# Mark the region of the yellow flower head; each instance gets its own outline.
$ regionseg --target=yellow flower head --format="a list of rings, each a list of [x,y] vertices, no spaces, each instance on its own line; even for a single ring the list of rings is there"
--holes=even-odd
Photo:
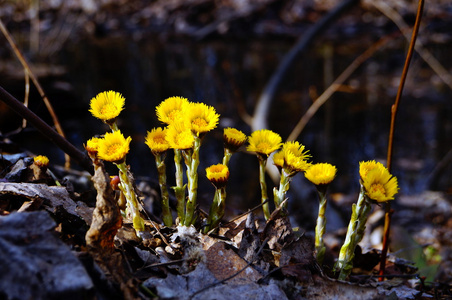
[[[269,155],[273,152],[279,149],[282,143],[282,139],[279,134],[267,129],[260,130],[254,131],[248,139],[249,144],[247,148],[248,151],[254,152],[265,155]]]
[[[113,132],[106,133],[103,139],[100,139],[98,149],[98,155],[100,159],[116,163],[121,163],[124,161],[125,157],[129,151],[129,145],[131,141],[131,137],[125,138],[122,133],[118,130]]]
[[[359,167],[359,172],[361,180],[364,180],[370,170],[378,168],[379,169],[386,169],[383,164],[374,160],[370,161],[363,162],[365,161],[360,162]]]
[[[392,176],[386,168],[377,168],[370,169],[363,180],[363,186],[367,197],[375,201],[380,202],[385,202],[389,200],[393,200],[395,195],[398,191],[398,185],[397,178]]]
[[[120,93],[112,91],[100,92],[96,97],[91,99],[90,104],[90,111],[93,116],[108,123],[115,119],[120,113],[124,107],[125,99]]]
[[[275,153],[272,158],[273,160],[274,165],[281,169],[284,167],[284,153],[283,151],[279,151]]]
[[[164,152],[168,150],[170,146],[166,139],[167,128],[164,129],[160,127],[151,130],[151,132],[148,131],[147,134],[145,141],[146,145],[150,148],[153,153],[160,153]]]
[[[99,140],[100,142],[101,138],[94,137],[87,141],[87,142],[85,146],[85,149],[90,153],[97,155],[99,144]]]
[[[305,150],[305,146],[295,141],[293,142],[285,142],[283,145],[281,150],[273,155],[273,161],[276,166],[281,169],[282,167],[288,174],[294,175],[298,172],[304,171],[309,168],[311,164],[306,160],[311,157],[308,153],[308,150]]]
[[[158,120],[166,124],[171,124],[183,116],[182,111],[185,109],[189,102],[186,98],[176,96],[174,97],[170,97],[161,102],[156,108],[156,112]]]
[[[229,171],[228,167],[222,164],[216,164],[218,165],[213,165],[207,168],[206,169],[206,177],[213,183],[216,188],[220,188],[225,186],[228,180],[229,175]]]
[[[223,140],[225,148],[235,152],[239,148],[246,142],[247,138],[247,136],[241,131],[234,128],[226,128],[224,129]]]
[[[34,157],[34,164],[38,166],[39,167],[44,168],[48,166],[49,162],[49,161],[48,157],[41,155],[37,155],[39,156]]]
[[[284,142],[281,152],[282,151],[284,154],[284,160],[285,166],[283,167],[289,170],[287,171],[294,172],[300,172],[304,171],[309,168],[311,164],[306,160],[312,156],[308,154],[308,150],[305,150],[305,146],[301,144],[296,141]]]
[[[190,103],[187,108],[184,118],[186,122],[186,126],[192,130],[192,132],[198,135],[212,130],[217,127],[219,120],[219,114],[217,114],[214,107],[207,105],[203,103]]]
[[[166,136],[166,140],[169,144],[171,148],[180,150],[184,150],[188,149],[193,148],[194,144],[194,137],[190,129],[186,128],[183,123],[179,121],[173,123],[168,126]]]
[[[336,167],[328,163],[318,163],[310,166],[305,172],[305,177],[314,184],[317,185],[326,185],[332,182],[336,175],[337,169]]]

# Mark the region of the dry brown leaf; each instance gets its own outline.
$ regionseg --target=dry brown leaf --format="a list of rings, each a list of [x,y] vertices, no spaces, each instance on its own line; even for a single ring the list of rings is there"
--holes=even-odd
[[[225,243],[221,242],[217,242],[206,251],[206,260],[207,268],[212,272],[216,279],[221,280],[225,279],[235,274],[237,275],[229,281],[243,284],[246,282],[255,282],[262,277],[256,270],[249,266],[242,272],[238,273],[241,270],[247,266],[247,263],[232,250],[227,248]]]

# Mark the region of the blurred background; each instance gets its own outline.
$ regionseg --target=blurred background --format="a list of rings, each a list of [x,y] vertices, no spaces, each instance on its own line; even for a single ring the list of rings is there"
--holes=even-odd
[[[222,128],[232,126],[250,135],[256,107],[271,77],[298,39],[342,1],[335,0],[164,0],[160,1],[112,0],[1,0],[0,18],[31,66],[53,106],[69,141],[79,148],[94,135],[103,134],[108,128],[88,112],[90,98],[105,90],[119,91],[126,99],[126,107],[119,119],[119,128],[133,139],[127,161],[138,180],[157,181],[154,159],[144,142],[146,132],[159,125],[154,107],[169,96],[179,96],[213,105],[221,116],[219,128],[206,136],[201,149],[200,182],[200,205],[206,211],[213,196],[213,188],[205,178],[204,168],[221,161],[222,155]],[[330,189],[331,198],[329,228],[345,227],[350,214],[350,204],[355,201],[358,190],[358,161],[377,159],[384,163],[386,159],[391,106],[395,99],[408,44],[403,34],[410,36],[418,1],[367,1],[355,3],[315,37],[309,47],[291,63],[269,107],[268,128],[280,134],[284,141],[311,105],[356,58],[380,41],[372,55],[357,68],[309,121],[297,139],[309,149],[314,162],[328,162],[337,166],[338,174]],[[408,75],[396,123],[392,171],[399,179],[401,200],[395,202],[395,208],[418,201],[405,217],[406,222],[419,224],[419,220],[442,225],[448,224],[452,183],[452,105],[451,96],[452,0],[433,0],[426,3],[418,40],[423,46],[414,55]],[[227,216],[234,216],[258,204],[260,197],[257,158],[243,151],[232,157],[227,210]],[[53,164],[64,164],[64,154],[30,126],[16,134],[8,134],[21,126],[21,118],[0,102],[0,132],[23,149],[48,156]],[[300,173],[294,178],[289,194],[291,215],[295,224],[313,231],[318,199],[313,188]],[[3,34],[0,38],[0,85],[20,100],[25,97],[24,71]],[[31,86],[29,107],[51,125],[52,121],[36,89]],[[425,200],[440,199],[447,205],[433,215],[414,217],[416,213],[422,215],[422,204]],[[173,168],[170,154],[167,159],[170,175]],[[403,225],[403,216],[399,214],[398,222]],[[269,177],[269,192],[274,186]]]

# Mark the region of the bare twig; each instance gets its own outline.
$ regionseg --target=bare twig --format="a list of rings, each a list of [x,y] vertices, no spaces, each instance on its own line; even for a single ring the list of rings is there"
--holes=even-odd
[[[253,131],[265,128],[268,128],[267,120],[271,104],[280,84],[288,70],[293,65],[293,61],[302,54],[320,33],[324,30],[345,11],[360,1],[356,0],[346,0],[341,2],[338,6],[333,9],[321,19],[313,26],[301,37],[298,40],[291,50],[287,54],[281,62],[264,89],[259,99],[254,112],[252,126],[251,125]]]
[[[20,51],[17,47],[16,44],[1,20],[0,18],[0,30],[8,41],[18,59],[32,80],[45,104],[48,111],[51,117],[57,132],[63,137],[65,137],[64,132],[50,102],[44,92],[44,91],[36,77],[32,71],[28,63]],[[69,155],[65,152],[65,158],[66,162],[65,165],[68,169],[70,166],[70,160]]]
[[[403,90],[412,56],[414,50],[423,12],[424,0],[419,0],[415,24],[413,30],[410,43],[407,54],[396,97],[395,102],[391,109],[391,119],[387,152],[387,169],[391,172],[391,168],[393,149],[393,145],[395,126],[395,121]],[[381,257],[379,275],[383,275],[385,271],[386,258],[389,245],[389,240],[391,216],[393,212],[391,208],[390,200],[385,204],[385,220],[382,252]],[[385,277],[380,277],[378,281],[383,281]]]
[[[40,118],[33,112],[29,109],[22,103],[10,94],[0,86],[0,101],[4,102],[12,109],[17,113],[24,118],[29,122],[39,131],[56,145],[67,154],[77,161],[84,169],[92,174],[94,173],[93,166],[90,158],[79,150]]]
[[[287,140],[290,141],[296,140],[306,125],[318,110],[331,96],[335,92],[340,88],[345,80],[350,77],[353,72],[363,63],[368,59],[378,50],[385,45],[395,37],[393,36],[389,36],[381,39],[370,47],[350,64],[339,76],[312,104],[296,125],[290,134]]]
[[[416,51],[420,56],[431,68],[445,84],[447,84],[452,90],[452,77],[449,71],[445,69],[437,59],[426,49],[422,45],[421,41],[417,41],[414,47]],[[394,9],[388,5],[387,1],[377,1],[373,0],[369,2],[384,14],[388,18],[393,21],[403,34],[409,42],[411,38],[407,29],[410,28],[403,19],[403,17]]]

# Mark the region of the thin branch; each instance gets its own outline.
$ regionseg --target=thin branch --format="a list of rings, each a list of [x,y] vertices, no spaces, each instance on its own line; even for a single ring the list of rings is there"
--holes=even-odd
[[[44,91],[36,77],[32,71],[28,63],[18,48],[16,44],[6,28],[0,18],[0,30],[8,41],[18,59],[26,71],[29,75],[32,81],[36,87],[40,95],[43,100],[55,126],[56,130],[61,136],[66,137],[63,130],[50,102],[44,92]],[[69,156],[65,153],[65,157],[66,163],[65,165],[68,169],[70,166],[70,161]]]
[[[68,155],[77,161],[81,167],[92,174],[94,173],[92,162],[90,158],[85,154],[79,150],[62,136],[56,132],[53,128],[46,123],[22,103],[10,94],[0,86],[0,101],[4,102],[12,109],[22,117],[26,119],[29,122],[39,131],[56,145]]]
[[[444,83],[448,85],[452,90],[452,77],[447,69],[443,67],[439,61],[426,49],[423,46],[421,41],[417,41],[414,48],[421,58],[425,61]],[[393,21],[394,23],[404,35],[408,43],[411,39],[410,35],[407,30],[409,27],[398,12],[391,7],[384,1],[369,1],[373,5],[389,19]]]
[[[345,80],[349,78],[354,71],[363,63],[368,59],[378,50],[389,42],[395,38],[395,36],[389,36],[381,39],[370,47],[350,64],[337,78],[312,104],[296,125],[290,134],[287,140],[290,141],[296,140],[301,133],[305,126],[318,110],[331,96],[335,92],[340,88]]]
[[[359,0],[345,0],[329,12],[314,25],[308,29],[306,33],[301,37],[298,40],[291,50],[286,55],[279,65],[276,71],[272,76],[261,95],[256,106],[253,117],[252,128],[253,131],[265,128],[268,128],[267,120],[271,104],[278,89],[287,72],[294,62],[311,44],[314,40],[323,31],[344,12],[355,4],[359,2]]]
[[[393,145],[396,117],[402,94],[408,71],[410,63],[415,47],[423,12],[424,0],[419,0],[416,18],[406,58],[395,101],[391,109],[391,121],[388,141],[387,158],[387,169],[391,172],[391,168],[393,149]],[[383,275],[385,271],[386,258],[389,245],[389,241],[391,218],[393,211],[391,208],[390,200],[385,204],[385,220],[383,240],[383,245],[380,263],[379,275]],[[381,282],[385,277],[380,277]]]

